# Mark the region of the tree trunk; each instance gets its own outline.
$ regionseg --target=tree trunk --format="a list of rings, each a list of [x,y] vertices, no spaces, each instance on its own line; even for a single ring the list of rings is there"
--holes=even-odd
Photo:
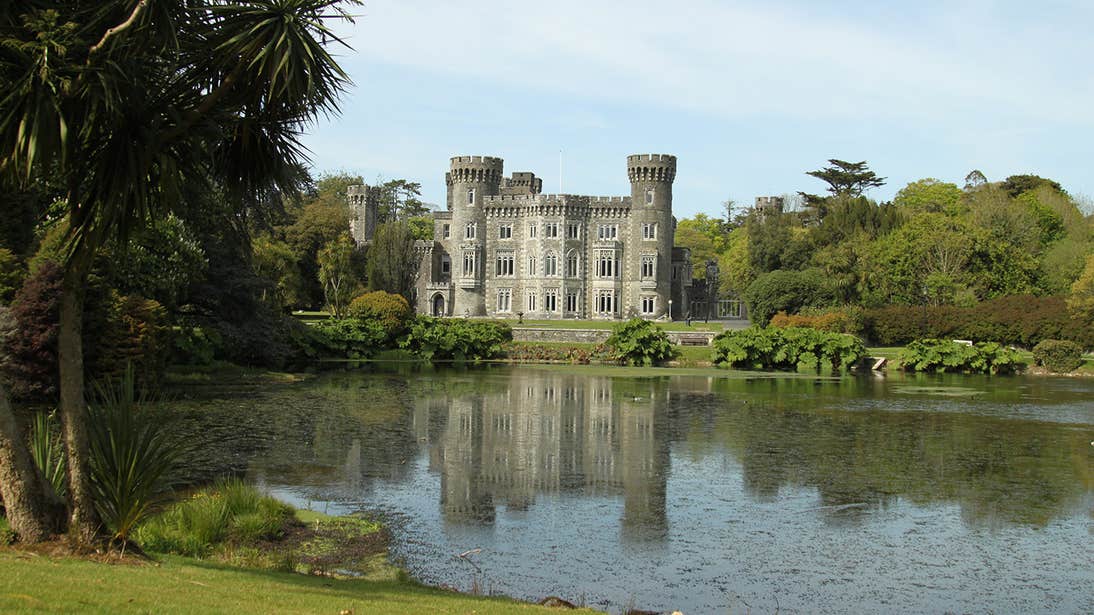
[[[33,461],[22,434],[18,428],[5,385],[0,382],[0,496],[4,503],[7,519],[18,540],[25,543],[42,542],[59,529],[64,509],[62,504],[53,493]]]
[[[62,287],[58,337],[58,351],[60,378],[60,410],[67,463],[67,479],[70,514],[69,531],[81,543],[94,544],[100,536],[101,523],[95,509],[90,480],[89,457],[88,415],[85,391],[85,378],[83,361],[82,332],[85,287],[93,254],[89,248],[77,248],[66,269]]]

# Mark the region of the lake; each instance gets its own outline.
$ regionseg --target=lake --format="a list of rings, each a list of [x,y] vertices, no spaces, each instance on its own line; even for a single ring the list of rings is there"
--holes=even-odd
[[[364,511],[385,516],[396,536],[391,555],[423,582],[535,600],[551,595],[613,612],[633,607],[694,613],[797,612],[1094,612],[1094,379],[947,376],[827,377],[699,370],[535,366],[435,370],[403,366],[328,373],[299,384],[202,389],[177,401],[183,428],[203,445],[189,468],[195,477],[233,471],[291,504],[336,514]]]

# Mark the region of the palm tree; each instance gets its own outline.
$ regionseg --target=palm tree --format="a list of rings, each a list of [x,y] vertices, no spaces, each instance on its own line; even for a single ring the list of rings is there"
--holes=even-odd
[[[343,43],[328,26],[330,19],[353,20],[345,7],[360,0],[106,0],[80,3],[63,0],[13,0],[0,17],[0,168],[4,181],[28,185],[49,178],[65,186],[68,235],[59,329],[60,406],[68,465],[69,528],[84,541],[96,541],[100,534],[88,480],[88,438],[81,327],[85,284],[96,251],[111,237],[126,238],[132,229],[180,204],[183,187],[203,183],[228,195],[240,212],[258,195],[272,189],[295,191],[294,173],[305,152],[298,139],[303,128],[320,115],[337,113],[337,98],[349,85],[348,77],[329,53],[328,44]]]

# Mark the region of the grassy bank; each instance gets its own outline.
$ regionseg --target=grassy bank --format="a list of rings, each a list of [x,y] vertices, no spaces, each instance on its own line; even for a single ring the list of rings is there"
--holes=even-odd
[[[4,548],[0,550],[0,612],[11,613],[48,611],[55,612],[129,613],[146,612],[195,613],[392,613],[458,613],[499,614],[517,612],[548,613],[554,610],[501,598],[477,597],[430,588],[402,579],[384,581],[350,580],[233,567],[177,556],[166,556],[156,563],[107,564],[74,557],[56,557]]]

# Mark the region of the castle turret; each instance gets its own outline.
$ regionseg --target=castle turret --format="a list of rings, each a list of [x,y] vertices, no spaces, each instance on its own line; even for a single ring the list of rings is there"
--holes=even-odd
[[[347,201],[351,210],[350,230],[352,238],[358,245],[372,240],[378,223],[380,195],[380,190],[379,186],[359,185],[352,185],[347,187]]]
[[[451,234],[453,278],[455,285],[452,314],[458,316],[466,315],[481,316],[486,314],[484,293],[486,266],[485,260],[486,228],[486,217],[482,206],[484,197],[499,195],[503,174],[503,162],[502,158],[483,156],[459,156],[451,158],[450,170],[446,175],[448,209],[452,212]]]
[[[626,264],[623,305],[641,307],[643,301],[655,301],[653,316],[658,317],[668,313],[669,306],[664,299],[671,296],[674,225],[672,214],[672,187],[678,163],[675,156],[664,154],[643,154],[627,156],[627,170],[631,185],[632,200],[630,222],[631,245],[637,246],[637,253],[625,254],[623,260]],[[674,315],[682,315],[688,306],[673,306]]]

